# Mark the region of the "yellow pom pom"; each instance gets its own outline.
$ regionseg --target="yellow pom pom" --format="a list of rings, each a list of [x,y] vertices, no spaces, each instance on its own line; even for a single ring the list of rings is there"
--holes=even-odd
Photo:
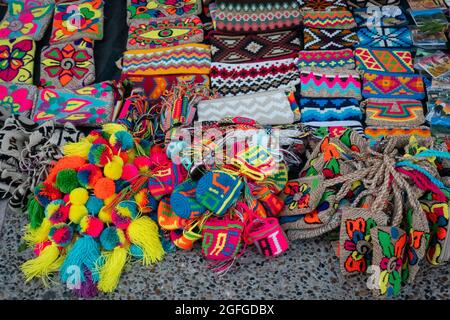
[[[118,180],[122,176],[123,168],[123,161],[121,157],[117,156],[113,156],[113,157],[112,161],[105,165],[104,168],[104,176],[111,179],[112,180]]]
[[[69,196],[71,204],[76,205],[84,205],[88,201],[89,195],[88,191],[86,189],[82,188],[75,188],[75,189],[71,191]]]
[[[112,222],[112,217],[111,219],[112,209],[105,210],[105,206],[101,208],[99,212],[98,217],[101,221],[107,224],[113,223]]]
[[[72,204],[69,210],[69,220],[76,224],[79,224],[81,220],[84,216],[88,215],[88,211],[86,207],[84,205],[80,205]]]

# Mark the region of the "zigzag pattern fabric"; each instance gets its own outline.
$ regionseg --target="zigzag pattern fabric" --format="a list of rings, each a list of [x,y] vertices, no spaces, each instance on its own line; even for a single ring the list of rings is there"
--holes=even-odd
[[[391,73],[386,73],[382,74],[366,72],[363,78],[363,91],[362,93],[364,98],[398,98],[423,100],[425,96],[424,85],[422,76],[413,74]]]
[[[351,29],[356,27],[356,23],[351,12],[349,11],[313,11],[307,12],[303,15],[303,23],[305,27],[319,28],[330,29]]]
[[[216,1],[216,7],[213,16],[216,30],[220,31],[229,32],[248,33],[266,31],[277,31],[285,29],[292,29],[299,25],[301,21],[301,15],[298,2],[295,0],[261,1],[257,0],[241,2],[243,1],[230,1]]]
[[[420,137],[427,138],[431,136],[430,128],[425,126],[417,127],[412,128],[408,127],[367,127],[364,131],[366,137],[372,140],[378,140],[388,136],[404,136],[402,135],[410,136],[414,135]]]
[[[350,48],[359,43],[358,38],[356,33],[350,30],[333,30],[310,28],[304,27],[304,48],[311,50],[337,50],[341,49]]]
[[[359,106],[359,101],[355,99],[326,99],[318,98],[320,99],[300,98],[301,112],[301,122],[322,121],[331,121],[350,120],[361,121],[363,116],[362,112]]]
[[[357,72],[348,70],[344,72],[335,71],[331,69],[312,69],[304,69],[300,71],[301,91],[301,95],[305,97],[346,97],[350,98],[361,99],[361,89],[360,76]]]
[[[130,50],[124,53],[123,62],[123,73],[129,75],[157,75],[180,74],[209,74],[211,63],[211,57],[208,45],[200,44],[187,44],[166,48],[146,50]]]
[[[347,6],[345,0],[299,0],[300,3],[301,1],[301,9],[304,11],[341,11],[346,10]]]
[[[305,68],[315,67],[320,68],[329,68],[336,69],[340,68],[347,69],[355,69],[355,61],[353,51],[350,49],[344,49],[342,50],[304,50],[299,52],[298,59],[298,66],[300,69]]]
[[[374,98],[366,100],[366,124],[369,126],[417,126],[422,125],[425,121],[422,104],[419,100],[405,99],[372,99]]]
[[[212,33],[210,38],[211,44],[211,51],[213,62],[234,63],[238,63],[255,62],[267,59],[279,59],[288,58],[297,53],[301,48],[301,41],[296,30],[283,30],[271,32],[254,34],[238,34],[240,35],[228,34]]]
[[[358,39],[359,37],[360,46],[369,47],[377,47],[400,48],[408,48],[413,46],[411,32],[408,27],[392,28],[388,28],[374,27],[372,28],[361,28],[357,31]]]
[[[231,96],[285,88],[292,88],[300,82],[298,71],[296,64],[295,59],[285,59],[253,63],[239,64],[212,63],[211,70],[211,88],[221,96]]]
[[[359,47],[355,49],[355,55],[358,69],[366,71],[384,72],[405,73],[414,73],[412,55],[410,51],[402,49],[379,49]]]
[[[294,122],[294,113],[292,112],[290,104],[285,92],[282,90],[274,91],[251,94],[234,97],[229,97],[211,100],[205,100],[200,102],[197,107],[198,113],[198,121],[217,121],[229,117],[243,117],[250,118],[264,125],[270,125],[289,124]]]

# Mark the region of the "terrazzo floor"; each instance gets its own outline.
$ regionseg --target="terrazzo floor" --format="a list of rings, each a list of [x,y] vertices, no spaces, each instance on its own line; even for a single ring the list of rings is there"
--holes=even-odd
[[[118,287],[114,293],[108,295],[100,294],[96,299],[256,299],[375,299],[365,285],[367,277],[344,278],[340,273],[337,259],[328,240],[324,238],[296,241],[290,244],[290,249],[281,256],[274,259],[266,259],[249,249],[234,266],[230,272],[219,278],[207,269],[199,249],[189,252],[178,252],[167,255],[163,262],[147,269],[136,262],[123,273]],[[0,299],[76,299],[68,289],[55,280],[47,289],[38,280],[25,284],[19,267],[31,254],[30,249],[19,253],[21,231],[26,222],[26,215],[14,213],[4,209],[4,201],[0,205],[0,226],[3,220],[3,225],[0,230]],[[415,283],[404,288],[398,299],[450,299],[450,266],[432,267],[424,264],[417,276]]]

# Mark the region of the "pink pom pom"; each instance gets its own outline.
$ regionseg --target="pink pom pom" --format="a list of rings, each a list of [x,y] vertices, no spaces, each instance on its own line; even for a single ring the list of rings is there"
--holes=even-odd
[[[123,166],[122,171],[123,169],[121,179],[128,181],[135,177],[139,174],[139,171],[137,167],[133,164],[127,164]]]
[[[99,218],[92,216],[84,216],[80,222],[80,232],[87,235],[91,236],[95,238],[99,237],[102,232],[104,228],[104,224],[103,223]]]
[[[145,156],[137,156],[134,160],[134,165],[137,167],[140,172],[147,172],[150,170],[151,162],[149,157]]]
[[[150,160],[152,167],[157,167],[165,164],[170,162],[169,158],[168,158],[164,149],[157,145],[154,145],[150,150]]]

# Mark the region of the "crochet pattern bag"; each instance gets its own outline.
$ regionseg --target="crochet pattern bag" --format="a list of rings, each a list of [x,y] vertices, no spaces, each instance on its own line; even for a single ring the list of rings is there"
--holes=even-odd
[[[227,96],[240,95],[265,91],[295,87],[300,81],[296,64],[294,58],[286,59],[260,62],[239,64],[212,63],[211,68],[211,88],[221,96]]]
[[[304,49],[313,50],[335,50],[349,48],[359,43],[358,37],[356,33],[350,30],[333,30],[310,28],[304,27]]]
[[[347,7],[345,0],[298,0],[301,5],[301,9],[306,12],[307,11],[345,11]]]
[[[201,0],[185,0],[181,1],[173,0],[127,0],[127,12],[128,22],[132,19],[144,19],[148,20],[157,18],[172,17],[183,17],[187,15],[196,15],[201,13],[202,9]]]
[[[385,49],[369,48],[359,47],[355,49],[355,56],[358,69],[368,71],[398,73],[414,73],[413,61],[412,56],[410,51],[402,49]]]
[[[114,102],[114,91],[112,83],[108,81],[79,89],[69,90],[71,89],[46,89],[40,90],[33,118],[34,122],[41,123],[47,120],[53,120],[60,125],[69,122],[81,126],[98,126],[111,121]]]
[[[373,7],[357,9],[353,10],[353,14],[357,24],[360,27],[395,27],[404,26],[408,24],[407,18],[400,7],[396,6],[384,6],[382,7]]]
[[[386,137],[393,136],[409,136],[413,135],[419,137],[427,138],[431,137],[431,133],[430,128],[425,126],[417,127],[412,128],[408,127],[366,127],[364,132],[367,137],[372,140],[377,140],[382,139]]]
[[[409,126],[413,127],[422,125],[425,121],[423,110],[423,106],[421,102],[417,100],[405,99],[384,99],[370,98],[364,102],[366,111],[366,125],[369,126]]]
[[[306,68],[301,70],[300,74],[301,90],[301,95],[305,97],[343,97],[354,98],[360,100],[361,98],[361,90],[360,75],[355,71],[348,70],[342,71],[336,71],[332,69]]]
[[[288,124],[294,122],[294,116],[288,99],[284,90],[277,90],[252,94],[209,100],[204,100],[199,103],[197,107],[198,117],[198,121],[217,121],[229,117],[243,117],[250,118],[261,124],[266,125]]]
[[[53,11],[55,6],[52,0],[9,0],[6,14],[0,24],[0,38],[7,38],[12,39],[24,37],[37,41],[41,40],[51,20]]]
[[[216,30],[231,33],[243,33],[262,32],[277,31],[287,29],[293,29],[301,23],[301,14],[299,10],[299,6],[297,0],[267,0],[263,2],[256,0],[219,0],[215,2],[217,5],[213,17]]]
[[[77,89],[89,85],[95,81],[95,69],[93,45],[92,40],[88,39],[81,39],[71,42],[51,45],[43,48],[41,55],[41,74],[40,85],[44,87],[73,89]]]
[[[215,62],[232,63],[236,63],[255,62],[275,58],[279,59],[288,58],[297,53],[301,48],[301,42],[297,30],[283,30],[264,33],[246,34],[223,34],[215,32],[210,34],[212,60]]]
[[[104,4],[104,0],[80,0],[80,1],[68,3],[58,3],[55,8],[55,12],[53,20],[52,35],[51,33],[50,43],[64,42],[84,38],[88,38],[94,40],[100,40],[103,38],[104,16],[103,12]]]
[[[125,52],[123,58],[123,68],[122,73],[128,75],[137,75],[141,76],[150,75],[190,74],[209,74],[211,65],[211,58],[209,46],[202,44],[185,44],[166,48],[144,50],[130,50]]]
[[[10,114],[14,114],[21,115],[25,117],[29,117],[34,107],[35,102],[37,95],[37,88],[33,85],[17,84],[12,83],[8,84],[0,84],[0,107]]]
[[[360,136],[364,136],[364,130],[362,125],[360,121],[350,121],[316,121],[304,122],[303,124],[308,127],[313,131],[313,135],[317,137],[322,138],[328,135],[334,136],[342,134],[346,129],[350,129],[355,132],[359,134]]]
[[[363,116],[358,100],[350,98],[346,99],[330,98],[332,99],[316,98],[300,98],[301,112],[301,122],[320,121],[329,121],[352,120],[361,121]]]
[[[150,49],[164,47],[168,47],[188,43],[202,42],[204,37],[203,32],[203,25],[201,19],[196,16],[188,16],[190,17],[176,18],[165,18],[152,20],[136,19],[131,20],[128,35],[127,46],[127,50],[140,49]]]
[[[352,49],[344,49],[342,50],[303,50],[299,52],[299,56],[297,60],[299,69],[315,67],[319,68],[346,69],[355,69],[355,61]]]
[[[0,52],[2,53],[0,57],[0,83],[5,82],[9,83],[12,82],[16,83],[33,84],[33,72],[35,55],[36,45],[33,40],[25,38],[19,38],[17,39],[0,39]]]
[[[317,176],[312,176],[288,181],[282,193],[281,197],[284,201],[288,214],[291,215],[305,214],[314,210],[318,205],[325,191],[324,178],[319,175]]]
[[[247,240],[249,244],[255,244],[256,247],[260,254],[262,254],[268,257],[274,257],[278,256],[287,250],[288,246],[288,240],[277,219],[275,218],[258,219],[258,218],[248,224],[245,231]]]
[[[364,98],[393,98],[412,99],[421,100],[425,98],[424,83],[421,75],[398,73],[400,74],[390,73],[386,73],[382,74],[366,72],[363,77],[363,87],[362,94]]]
[[[349,11],[310,11],[304,13],[303,18],[303,23],[305,27],[308,27],[322,29],[351,29],[356,27],[356,23],[351,12]]]
[[[403,48],[408,48],[413,46],[411,32],[408,27],[390,28],[373,27],[371,28],[361,28],[357,30],[357,35],[359,39],[359,45],[367,47],[380,47]]]

